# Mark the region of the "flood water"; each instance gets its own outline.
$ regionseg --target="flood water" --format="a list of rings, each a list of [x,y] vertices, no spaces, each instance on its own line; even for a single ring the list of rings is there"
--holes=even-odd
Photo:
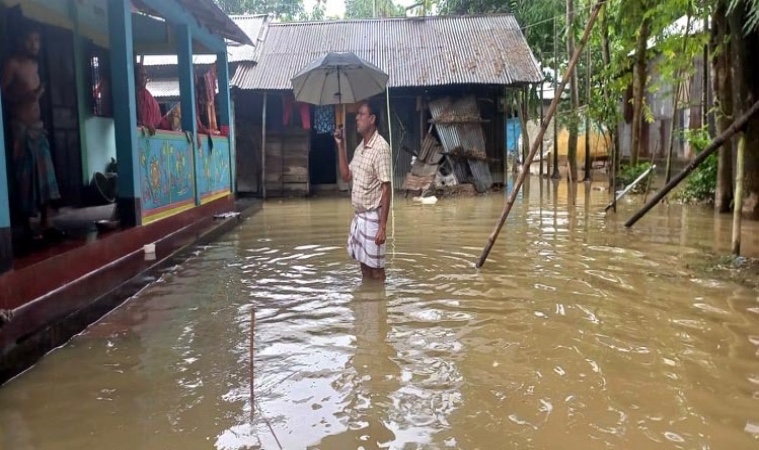
[[[656,208],[629,232],[622,224],[637,208],[623,203],[617,216],[602,213],[609,193],[579,188],[573,205],[566,185],[532,181],[527,201],[518,201],[484,268],[473,267],[503,207],[503,194],[474,198],[442,199],[435,205],[420,205],[397,195],[394,213],[394,236],[388,248],[388,280],[384,288],[361,285],[359,272],[344,250],[351,213],[348,199],[270,201],[243,225],[164,274],[135,297],[25,373],[0,388],[0,448],[9,450],[122,449],[375,449],[759,449],[759,303],[756,290],[696,273],[686,265],[706,252],[728,252],[731,218],[715,219],[709,210],[676,206]],[[759,257],[758,228],[750,223],[743,232],[746,254]]]

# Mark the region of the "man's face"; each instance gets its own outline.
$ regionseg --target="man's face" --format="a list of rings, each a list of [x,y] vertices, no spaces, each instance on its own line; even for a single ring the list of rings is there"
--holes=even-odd
[[[365,104],[360,107],[356,116],[357,130],[359,134],[363,134],[367,132],[373,125],[375,121],[375,116],[371,112],[369,107]]]
[[[39,33],[35,32],[31,32],[24,37],[23,46],[24,50],[28,56],[33,57],[37,57],[40,50],[41,42]]]
[[[136,83],[138,87],[142,88],[146,87],[148,79],[147,73],[145,68],[142,66],[137,69],[136,74]]]

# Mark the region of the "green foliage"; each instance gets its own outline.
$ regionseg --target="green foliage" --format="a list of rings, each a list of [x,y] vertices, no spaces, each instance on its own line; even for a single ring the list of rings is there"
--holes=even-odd
[[[713,153],[689,176],[683,189],[676,194],[675,198],[684,203],[691,203],[712,202],[715,196],[717,183],[718,157],[717,153]],[[706,129],[699,129],[697,130],[685,130],[684,135],[685,139],[691,144],[698,155],[709,143],[711,139]]]
[[[345,0],[345,19],[360,19],[376,17],[401,17],[405,16],[405,8],[394,3],[393,0]]]
[[[554,41],[553,18],[557,18],[558,44],[562,56],[566,47],[564,43],[565,0],[438,0],[438,9],[441,14],[475,14],[508,13],[514,14],[521,28],[526,39],[537,59],[543,64],[548,64],[548,60],[552,58]]]
[[[626,187],[634,181],[652,166],[650,162],[644,162],[634,166],[623,165],[620,169],[620,173],[617,177],[617,182],[623,186]],[[633,194],[639,194],[644,192],[653,174],[649,173],[646,177],[637,184],[630,192]]]
[[[745,26],[743,31],[747,34],[754,30],[759,29],[759,0],[729,0],[728,5],[728,12],[730,13],[737,9],[740,11],[741,7],[745,15]],[[722,1],[720,0],[712,0],[715,1]]]
[[[221,9],[228,14],[272,14],[275,18],[283,20],[295,20],[301,17],[305,13],[304,9],[303,0],[215,0]]]

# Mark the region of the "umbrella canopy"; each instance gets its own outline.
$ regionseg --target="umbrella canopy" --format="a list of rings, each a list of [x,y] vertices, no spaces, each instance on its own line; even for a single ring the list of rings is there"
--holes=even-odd
[[[388,80],[389,76],[377,67],[350,52],[330,52],[311,63],[294,76],[291,80],[296,101],[320,105],[356,103],[384,91]]]

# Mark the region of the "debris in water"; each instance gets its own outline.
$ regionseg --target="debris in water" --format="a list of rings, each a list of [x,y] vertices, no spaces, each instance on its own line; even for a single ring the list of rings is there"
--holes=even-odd
[[[222,220],[237,217],[239,217],[241,213],[239,212],[224,212],[226,213],[222,213],[214,215],[214,219],[218,219]]]

